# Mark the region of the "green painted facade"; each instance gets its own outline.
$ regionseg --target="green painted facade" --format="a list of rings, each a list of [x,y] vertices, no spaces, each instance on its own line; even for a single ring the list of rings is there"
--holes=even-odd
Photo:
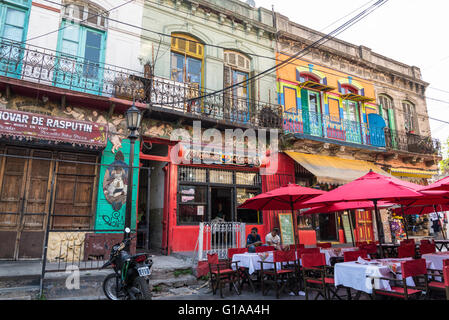
[[[112,144],[109,140],[107,146],[103,153],[101,161],[102,166],[100,172],[97,202],[97,209],[95,225],[95,230],[119,230],[123,232],[125,225],[125,221],[126,203],[123,204],[119,210],[114,210],[112,205],[108,202],[104,193],[103,186],[104,177],[109,165],[115,161],[116,153],[112,153]],[[131,220],[131,229],[136,230],[136,205],[138,181],[139,173],[137,168],[134,168],[133,173],[132,203]],[[128,139],[124,139],[122,142],[122,146],[119,151],[123,153],[125,165],[129,163],[130,143]],[[139,164],[139,158],[140,142],[138,139],[135,143],[134,163],[133,166],[138,168]]]

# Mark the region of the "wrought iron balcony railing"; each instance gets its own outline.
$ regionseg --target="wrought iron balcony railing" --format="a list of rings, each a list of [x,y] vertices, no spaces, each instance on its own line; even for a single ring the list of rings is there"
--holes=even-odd
[[[438,139],[392,130],[388,128],[370,128],[367,124],[313,112],[300,111],[299,113],[284,113],[283,126],[284,131],[288,133],[296,133],[325,138],[363,145],[384,148],[393,150],[404,151],[422,154],[440,154],[441,146]]]
[[[441,145],[439,140],[428,136],[422,136],[410,133],[402,132],[386,128],[385,127],[385,133],[386,147],[389,149],[404,151],[421,154],[428,154],[441,155]]]
[[[283,128],[285,132],[305,134],[313,136],[327,138],[340,141],[364,145],[379,147],[385,147],[385,138],[383,130],[377,129],[371,129],[364,123],[359,122],[314,112],[308,111],[303,111],[298,114],[293,114],[285,113],[284,115]]]
[[[102,63],[93,62],[83,58],[69,55],[39,47],[30,45],[25,45],[0,38],[0,75],[57,87],[101,96],[112,97],[137,101],[149,104],[156,110],[180,112],[195,118],[222,121],[226,124],[243,125],[251,127],[280,128],[282,123],[282,108],[277,105],[235,96],[230,93],[221,93],[198,99],[194,98],[203,96],[214,91],[204,89],[193,83],[182,83],[158,77],[149,77],[140,72]]]

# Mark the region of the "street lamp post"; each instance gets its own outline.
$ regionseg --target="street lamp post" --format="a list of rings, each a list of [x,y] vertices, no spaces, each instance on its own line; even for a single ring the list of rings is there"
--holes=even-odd
[[[134,145],[135,141],[138,137],[138,133],[137,131],[140,126],[141,118],[141,114],[138,108],[133,103],[132,107],[126,111],[126,119],[127,127],[130,132],[128,138],[130,142],[129,164],[128,175],[127,196],[126,201],[125,226],[125,230],[127,228],[131,228],[132,189],[133,187],[133,174],[134,152]],[[130,233],[124,232],[124,239],[128,239],[130,237]]]

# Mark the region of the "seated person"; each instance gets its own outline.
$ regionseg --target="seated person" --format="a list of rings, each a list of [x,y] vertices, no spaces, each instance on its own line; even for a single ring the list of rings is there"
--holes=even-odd
[[[277,228],[273,228],[273,230],[265,236],[266,245],[270,246],[274,246],[276,250],[282,250],[284,251],[289,249],[289,246],[281,244],[281,240],[279,236],[279,229]]]
[[[223,209],[222,208],[222,203],[218,203],[218,211],[214,219],[211,220],[212,223],[221,223],[225,222]]]
[[[247,243],[246,247],[248,248],[248,252],[250,252],[254,253],[255,251],[255,247],[260,246],[263,244],[261,240],[260,235],[256,232],[258,232],[258,229],[255,227],[251,229],[251,233],[248,235],[247,239]]]

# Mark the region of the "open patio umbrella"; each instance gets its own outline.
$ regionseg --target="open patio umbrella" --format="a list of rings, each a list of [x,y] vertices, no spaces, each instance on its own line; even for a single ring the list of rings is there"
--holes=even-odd
[[[334,203],[330,205],[321,206],[313,208],[306,210],[302,210],[301,215],[308,215],[326,213],[335,212],[339,212],[348,210],[365,209],[374,209],[374,204],[370,201],[356,201],[352,202],[344,202]],[[378,207],[383,208],[390,207],[394,205],[394,204],[386,202],[381,201],[378,203]],[[351,229],[351,233],[353,232],[352,227],[352,222],[350,224]],[[352,242],[354,246],[354,239],[352,236]],[[353,220],[350,218],[351,221]]]
[[[239,208],[245,209],[262,210],[291,210],[295,230],[294,233],[295,248],[296,250],[297,238],[296,234],[297,232],[297,228],[294,210],[304,208],[302,203],[315,197],[325,194],[327,192],[317,189],[304,187],[291,183],[284,186],[258,195],[245,201]]]
[[[344,202],[334,203],[330,205],[321,206],[309,209],[300,213],[302,214],[316,214],[323,213],[338,212],[347,210],[366,209],[374,209],[374,204],[370,201],[356,201],[352,202]],[[378,208],[384,208],[393,206],[394,204],[382,201],[378,203]]]
[[[373,201],[376,218],[376,223],[379,234],[379,242],[383,243],[384,238],[383,231],[380,226],[380,216],[378,206],[379,201],[395,202],[405,199],[411,199],[424,196],[415,190],[415,185],[392,177],[385,176],[371,171],[369,173],[355,180],[326,193],[311,200],[306,201],[303,205],[330,205],[334,203],[344,201],[348,202],[359,201]],[[383,257],[383,252],[381,249],[381,254]]]
[[[445,191],[449,192],[449,176],[437,181],[434,183],[420,189],[419,191]]]

